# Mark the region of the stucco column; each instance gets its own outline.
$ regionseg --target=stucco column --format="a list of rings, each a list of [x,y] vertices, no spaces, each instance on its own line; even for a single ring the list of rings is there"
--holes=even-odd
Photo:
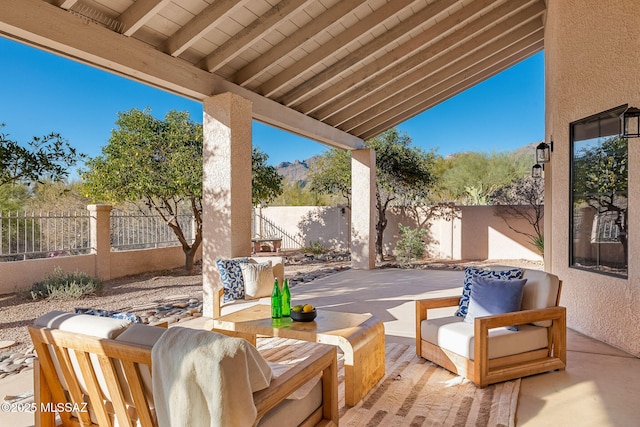
[[[375,194],[376,188],[375,184],[376,176],[375,151],[371,149],[352,150],[351,156],[352,178],[351,241],[351,264],[353,269],[375,269]]]
[[[251,192],[252,106],[250,101],[232,93],[226,93],[210,97],[203,102],[204,115],[203,120],[203,243],[203,315],[213,317],[213,292],[221,286],[219,276],[215,264],[216,259],[250,255],[251,223]]]
[[[94,275],[101,280],[108,280],[111,278],[110,269],[111,263],[110,254],[111,250],[110,241],[110,213],[112,209],[112,205],[102,204],[91,204],[86,207],[90,213],[90,252],[95,255],[95,268]]]

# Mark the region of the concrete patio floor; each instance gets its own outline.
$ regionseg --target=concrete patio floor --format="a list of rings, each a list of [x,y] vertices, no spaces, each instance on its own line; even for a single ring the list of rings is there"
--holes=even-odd
[[[637,406],[640,401],[640,359],[572,330],[568,330],[567,370],[560,372],[554,372],[528,377],[522,380],[516,418],[516,426],[537,427],[541,426],[623,427],[640,425],[640,411]],[[311,302],[320,309],[360,313],[371,313],[384,322],[387,341],[400,342],[414,346],[414,300],[425,297],[456,295],[461,292],[462,271],[380,269],[368,271],[350,270],[318,279],[309,284],[296,286],[292,292],[293,302]],[[0,380],[0,399],[7,395],[14,395],[32,390],[32,371],[23,373]],[[0,425],[16,427],[33,425],[33,416],[29,414],[6,413],[0,411]]]

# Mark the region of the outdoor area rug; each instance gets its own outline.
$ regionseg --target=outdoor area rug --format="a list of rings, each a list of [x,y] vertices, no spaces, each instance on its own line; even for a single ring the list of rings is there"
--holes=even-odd
[[[364,399],[355,406],[350,408],[344,405],[343,365],[342,354],[338,350],[339,376],[339,400],[340,424],[344,426],[456,426],[507,426],[511,427],[515,425],[515,414],[520,385],[520,379],[497,384],[481,389],[469,381],[416,356],[414,346],[392,343],[387,343],[386,348],[386,374]],[[307,343],[291,340],[272,338],[258,339],[258,347],[267,358],[280,357],[285,354],[292,360],[304,356]]]

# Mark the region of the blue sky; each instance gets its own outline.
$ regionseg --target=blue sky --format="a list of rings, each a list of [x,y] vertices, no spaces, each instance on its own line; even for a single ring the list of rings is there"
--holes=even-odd
[[[170,110],[188,110],[194,120],[202,121],[201,104],[0,37],[0,54],[3,60],[0,69],[0,122],[6,125],[0,132],[8,134],[10,139],[25,143],[33,137],[55,132],[59,133],[80,151],[92,157],[100,154],[102,146],[106,145],[118,113],[135,107],[141,109],[150,107],[154,116],[163,117]],[[415,144],[427,150],[434,148],[442,155],[465,151],[495,151],[512,150],[527,144],[541,141],[544,136],[544,56],[540,53],[445,102],[399,125],[400,130],[407,132]],[[253,142],[269,155],[269,163],[274,164],[284,161],[304,160],[327,149],[325,145],[296,136],[254,121]]]

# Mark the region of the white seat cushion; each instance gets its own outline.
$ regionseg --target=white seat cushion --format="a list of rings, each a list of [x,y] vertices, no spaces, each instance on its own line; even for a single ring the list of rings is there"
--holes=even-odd
[[[88,335],[105,339],[114,339],[121,335],[132,323],[127,320],[58,311],[52,311],[38,318],[34,322],[35,326],[42,327],[80,334]],[[106,383],[97,355],[91,353],[89,356],[95,372],[97,380],[102,392],[109,402],[111,399],[111,395]],[[83,393],[87,394],[86,381],[85,381],[75,352],[71,351],[69,355],[74,371],[76,377]],[[53,350],[52,346],[48,345],[48,350],[50,351],[59,380],[65,390],[69,390],[63,375],[56,355]],[[90,414],[92,422],[97,423],[97,418],[91,409]]]
[[[428,319],[421,322],[421,336],[423,340],[460,355],[470,360],[474,360],[474,325],[464,322],[463,318],[456,316]],[[520,325],[518,331],[512,331],[505,328],[497,328],[489,330],[489,359],[496,358],[518,354],[547,347],[547,328],[531,325]]]
[[[288,398],[266,413],[264,417],[258,422],[258,426],[263,427],[291,427],[298,426],[316,410],[322,405],[322,381],[315,380],[315,385],[310,392],[300,399],[296,398]]]
[[[127,320],[72,313],[60,311],[52,311],[34,320],[34,326],[44,327],[93,336],[100,338],[114,339],[131,325],[131,322]]]
[[[559,280],[558,276],[543,271],[535,270],[530,270],[526,269],[524,273],[523,278],[527,279],[524,289],[521,307],[522,310],[538,309],[542,309],[556,306],[557,298],[559,290]],[[551,321],[534,322],[536,326],[551,327]]]

